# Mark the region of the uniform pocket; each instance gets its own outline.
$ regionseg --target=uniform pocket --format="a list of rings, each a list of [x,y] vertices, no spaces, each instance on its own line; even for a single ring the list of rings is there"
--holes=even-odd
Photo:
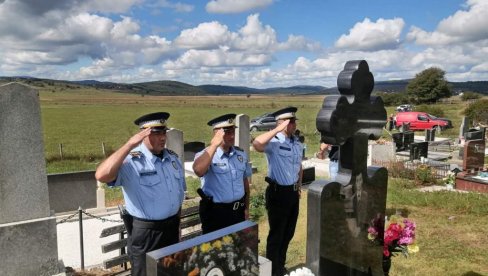
[[[146,186],[153,186],[159,184],[161,181],[159,176],[156,172],[155,174],[141,174],[140,177],[140,184]]]

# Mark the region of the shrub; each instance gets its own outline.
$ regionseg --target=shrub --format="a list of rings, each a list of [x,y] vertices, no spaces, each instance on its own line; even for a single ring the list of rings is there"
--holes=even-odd
[[[265,198],[263,193],[260,193],[255,195],[251,195],[249,205],[250,203],[250,213],[249,215],[251,220],[258,222],[260,219],[265,213]]]
[[[481,98],[481,95],[477,93],[469,91],[468,92],[464,92],[462,96],[461,97],[462,100],[465,101],[470,100],[477,99]]]
[[[424,164],[420,164],[415,170],[415,183],[418,185],[433,185],[437,183],[437,181],[435,177],[435,174],[432,167],[429,166]]]
[[[444,111],[442,108],[436,105],[420,105],[415,107],[415,110],[418,111],[426,112],[427,113],[433,115],[437,117],[443,117],[445,116]]]
[[[471,121],[475,124],[479,123],[484,125],[488,124],[488,99],[481,99],[471,104],[464,110],[463,114]]]

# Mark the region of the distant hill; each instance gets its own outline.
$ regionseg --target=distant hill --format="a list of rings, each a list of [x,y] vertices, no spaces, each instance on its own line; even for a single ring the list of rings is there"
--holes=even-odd
[[[214,95],[237,94],[276,94],[299,95],[318,95],[339,94],[337,87],[333,87],[329,88],[321,86],[317,86],[303,85],[287,87],[277,87],[262,89],[239,86],[211,85],[202,85],[196,86],[176,81],[166,81],[168,80],[127,84],[123,83],[103,82],[94,80],[72,81],[45,79],[41,79],[23,76],[15,77],[0,77],[0,84],[14,81],[25,83],[32,86],[45,87],[51,85],[61,85],[68,89],[73,88],[90,87],[102,90],[114,90],[118,92],[151,95]],[[450,82],[455,93],[466,91],[471,91],[483,94],[488,95],[488,81],[470,81],[466,82]],[[396,80],[394,81],[381,81],[375,82],[374,92],[379,92],[396,93],[405,91],[406,86],[410,80]]]

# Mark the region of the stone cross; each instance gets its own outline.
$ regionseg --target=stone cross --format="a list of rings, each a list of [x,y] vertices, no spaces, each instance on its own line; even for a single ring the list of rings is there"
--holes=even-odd
[[[387,117],[382,98],[371,95],[374,84],[374,79],[365,60],[347,62],[338,77],[337,83],[340,94],[326,97],[316,119],[316,126],[320,133],[323,142],[340,146],[339,171],[336,181],[317,181],[311,184],[308,195],[307,265],[315,275],[382,275],[382,246],[372,246],[367,237],[367,229],[372,219],[385,216],[387,183],[388,177],[386,168],[367,167],[368,140],[376,140],[380,138]]]
[[[0,270],[2,275],[51,275],[59,273],[57,246],[56,218],[51,215],[49,199],[40,111],[39,96],[37,91],[27,86],[15,83],[10,83],[0,86],[0,162],[2,166],[0,174]]]

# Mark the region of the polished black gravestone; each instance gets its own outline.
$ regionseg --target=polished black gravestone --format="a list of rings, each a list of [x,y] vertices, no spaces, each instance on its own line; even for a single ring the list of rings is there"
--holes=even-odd
[[[410,152],[409,159],[410,161],[414,160],[418,160],[422,158],[421,157],[427,158],[428,156],[428,142],[419,142],[417,143],[411,143],[410,146]]]
[[[388,177],[386,168],[367,166],[368,140],[379,139],[386,121],[386,111],[381,97],[370,96],[375,81],[366,61],[361,61],[348,61],[340,74],[337,81],[340,94],[326,97],[316,119],[316,126],[321,134],[321,139],[326,143],[340,145],[339,171],[336,181],[316,181],[310,185],[308,193],[307,250],[307,265],[315,275],[383,275],[382,264],[382,247],[371,243],[367,237],[369,223],[376,217],[385,215],[387,184]]]
[[[191,239],[157,250],[147,253],[146,258],[148,276],[178,276],[197,275],[212,276],[227,275],[231,276],[252,275],[259,275],[258,252],[258,227],[256,223],[249,221],[245,221],[240,223]]]

